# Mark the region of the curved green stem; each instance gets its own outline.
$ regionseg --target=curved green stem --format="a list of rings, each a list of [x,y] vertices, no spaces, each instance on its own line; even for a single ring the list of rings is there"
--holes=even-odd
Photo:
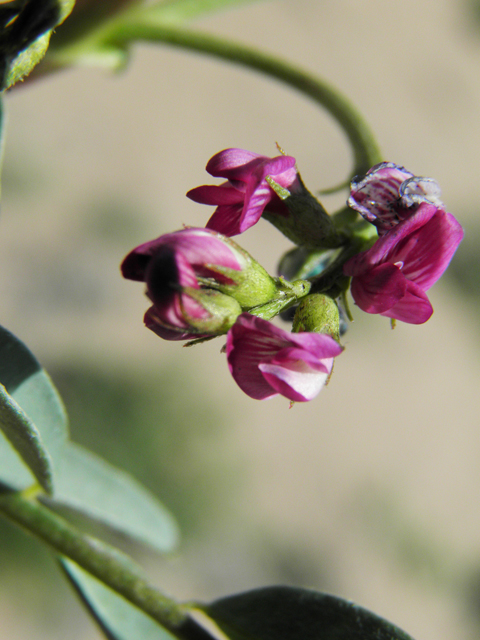
[[[238,64],[249,67],[273,77],[291,86],[310,97],[329,112],[338,122],[346,134],[354,152],[354,167],[352,175],[365,173],[369,168],[381,160],[379,149],[370,128],[352,103],[331,85],[284,60],[237,43],[174,26],[131,21],[119,24],[109,36],[108,40],[111,44],[123,46],[131,42],[140,40],[166,43],[171,45],[205,53]]]
[[[97,539],[83,533],[36,500],[17,492],[0,492],[0,512],[48,545],[58,553],[74,561],[81,567],[150,616],[180,640],[211,640],[211,636],[189,616],[189,607],[183,606],[166,596],[148,583],[141,572],[129,558],[114,548]]]
[[[305,94],[330,113],[344,131],[352,147],[354,156],[354,166],[350,175],[362,174],[382,159],[372,131],[354,105],[332,85],[283,59],[238,43],[181,27],[163,19],[156,6],[151,8],[135,5],[105,23],[100,24],[88,32],[75,35],[67,32],[67,36],[53,41],[50,53],[50,67],[73,64],[83,56],[88,60],[100,52],[123,52],[132,43],[143,41],[168,44],[177,47],[206,54],[244,66],[273,77]]]

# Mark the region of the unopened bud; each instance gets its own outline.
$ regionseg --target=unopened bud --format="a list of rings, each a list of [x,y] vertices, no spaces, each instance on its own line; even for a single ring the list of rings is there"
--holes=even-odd
[[[296,333],[301,332],[311,332],[327,334],[331,336],[338,341],[340,332],[340,321],[339,310],[335,300],[324,294],[316,293],[307,296],[301,301],[297,309],[294,317],[292,331]]]

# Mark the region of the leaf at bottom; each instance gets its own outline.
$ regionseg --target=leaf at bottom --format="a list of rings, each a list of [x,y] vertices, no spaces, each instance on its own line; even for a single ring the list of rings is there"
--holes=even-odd
[[[413,640],[406,633],[380,617],[344,599],[306,589],[280,586],[264,588],[242,593],[214,601],[210,604],[198,607],[212,619],[231,640]]]
[[[109,640],[174,640],[173,636],[146,614],[82,569],[75,563],[65,558],[61,558],[60,562],[67,576],[87,608]]]

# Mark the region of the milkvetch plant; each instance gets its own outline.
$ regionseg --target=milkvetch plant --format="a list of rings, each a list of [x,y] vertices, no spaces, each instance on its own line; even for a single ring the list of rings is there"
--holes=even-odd
[[[344,352],[343,337],[351,317],[348,294],[362,311],[413,324],[426,322],[434,311],[426,294],[447,268],[464,234],[461,226],[440,200],[440,189],[433,179],[414,175],[401,166],[383,160],[369,127],[348,100],[329,84],[280,59],[184,27],[187,22],[234,0],[168,0],[153,2],[131,0],[79,1],[74,9],[72,0],[14,0],[0,4],[0,84],[3,92],[28,75],[39,76],[86,61],[116,69],[127,63],[131,44],[140,41],[161,42],[242,64],[278,79],[312,98],[340,123],[353,151],[353,167],[346,171],[350,190],[346,205],[339,211],[329,213],[303,182],[296,159],[279,148],[276,156],[262,155],[269,150],[226,148],[211,157],[206,172],[224,182],[192,188],[186,195],[197,203],[216,206],[203,228],[185,227],[146,241],[129,252],[120,265],[123,278],[143,283],[149,304],[144,317],[144,325],[164,340],[185,341],[201,350],[203,340],[218,339],[225,364],[238,387],[252,399],[261,400],[282,396],[292,403],[312,402],[333,375],[335,359]],[[129,476],[69,440],[66,412],[53,383],[28,348],[6,328],[0,330],[0,513],[46,543],[108,638],[116,640],[161,639],[174,636],[181,640],[214,639],[213,624],[230,640],[411,640],[407,634],[376,615],[343,599],[309,590],[286,587],[267,587],[207,603],[179,603],[150,584],[134,561],[104,541],[91,536],[69,517],[73,512],[164,553],[174,548],[179,535],[174,518],[158,500]],[[295,246],[280,259],[278,274],[270,274],[231,236],[239,236],[262,219],[270,223],[288,238]],[[199,611],[210,621],[204,625]]]

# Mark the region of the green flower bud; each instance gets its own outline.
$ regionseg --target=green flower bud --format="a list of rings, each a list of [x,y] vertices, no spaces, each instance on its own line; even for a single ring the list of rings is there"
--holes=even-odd
[[[311,332],[327,334],[339,342],[340,324],[340,320],[338,307],[334,299],[324,294],[316,293],[307,296],[301,301],[297,309],[294,317],[292,331],[296,333],[301,332]]]

